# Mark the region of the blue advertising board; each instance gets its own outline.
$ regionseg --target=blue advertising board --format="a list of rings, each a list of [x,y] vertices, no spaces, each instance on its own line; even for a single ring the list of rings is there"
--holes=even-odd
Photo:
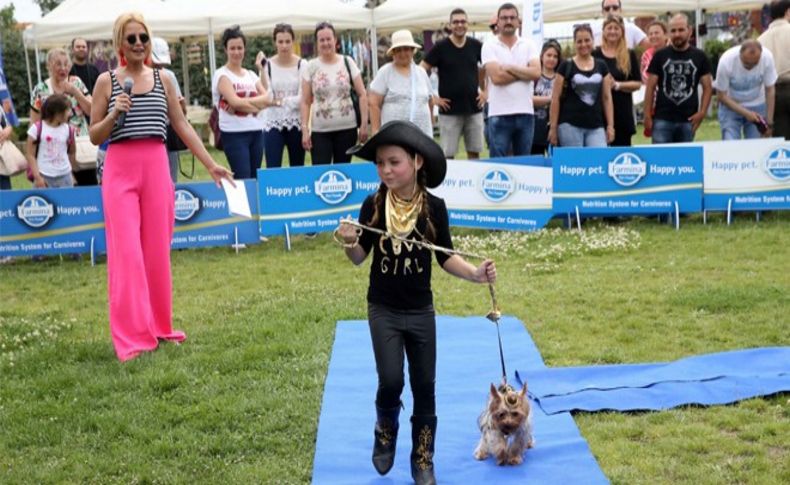
[[[365,198],[376,191],[380,184],[375,165],[371,163],[355,163],[304,167],[296,167],[277,169],[262,169],[258,171],[258,184],[260,208],[260,234],[266,236],[333,231],[338,225],[340,218],[350,215],[354,218],[358,217],[359,210]]]
[[[192,247],[200,247],[258,243],[260,241],[257,220],[257,204],[256,197],[257,185],[255,180],[237,180],[236,183],[244,183],[253,218],[234,216],[229,213],[228,204],[223,189],[219,188],[212,182],[177,184],[175,190],[175,229],[171,247],[177,249]]]
[[[445,200],[451,226],[522,231],[540,230],[552,218],[552,177],[551,160],[543,157],[512,157],[489,160],[454,160],[449,163],[446,178],[440,186],[429,191]]]
[[[553,167],[554,213],[559,214],[578,212],[589,215],[632,215],[676,212],[676,204],[679,212],[698,212],[702,210],[703,168],[703,149],[699,146],[688,146],[678,147],[668,146],[654,147],[646,146],[621,148],[556,148],[553,153]]]
[[[103,212],[99,187],[81,187],[66,189],[51,189],[0,191],[0,256],[26,256],[71,253],[90,253],[93,247],[94,254],[104,252],[106,247]]]
[[[729,141],[707,142],[702,143],[704,151],[704,211],[752,211],[785,210],[790,209],[790,144],[782,138]]]

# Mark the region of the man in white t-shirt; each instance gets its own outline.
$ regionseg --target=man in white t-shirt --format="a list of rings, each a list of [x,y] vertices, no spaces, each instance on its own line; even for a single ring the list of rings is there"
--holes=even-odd
[[[626,42],[628,48],[632,49],[640,45],[644,50],[650,47],[649,41],[645,33],[636,25],[628,21],[624,21]],[[623,16],[621,0],[602,0],[601,4],[602,10],[602,14],[604,18],[609,15]],[[601,45],[602,39],[602,27],[603,21],[595,22],[591,25],[593,32],[595,45]]]
[[[777,72],[772,54],[756,40],[747,40],[741,45],[730,48],[720,57],[714,84],[720,104],[718,114],[721,127],[722,139],[727,140],[745,138],[749,139],[770,136],[774,118],[775,84],[777,80]]]
[[[516,33],[520,23],[517,7],[511,3],[505,3],[498,9],[497,16],[498,36],[484,42],[481,53],[481,61],[485,70],[488,87],[489,145],[491,157],[530,155],[534,129],[533,82],[541,76],[541,70],[538,49],[530,39],[519,37]]]

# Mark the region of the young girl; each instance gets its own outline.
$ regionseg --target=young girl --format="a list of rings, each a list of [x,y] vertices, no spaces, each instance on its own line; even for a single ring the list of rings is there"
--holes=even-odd
[[[72,112],[72,105],[66,96],[61,94],[53,94],[44,101],[40,112],[41,118],[39,122],[31,124],[27,134],[26,155],[33,178],[34,188],[45,188],[74,187],[74,182],[72,171],[76,166],[74,136],[72,129],[68,123]]]
[[[535,124],[531,154],[538,155],[544,155],[548,147],[549,113],[549,108],[551,101],[552,91],[552,87],[557,67],[561,61],[561,46],[556,40],[550,39],[543,44],[540,57],[542,72],[541,76],[535,83],[533,100],[533,104],[535,109]]]
[[[394,462],[401,394],[404,385],[403,366],[404,350],[409,362],[409,375],[413,396],[411,472],[416,484],[435,484],[432,456],[437,420],[435,408],[436,329],[431,284],[431,251],[417,245],[400,241],[369,231],[361,231],[349,224],[342,224],[336,231],[344,243],[346,256],[356,265],[360,265],[373,250],[368,291],[368,317],[378,376],[378,387],[376,399],[377,420],[374,431],[373,465],[380,474],[387,474]],[[360,208],[359,223],[402,237],[428,242],[452,250],[448,213],[444,201],[426,190],[440,185],[446,173],[446,160],[442,148],[412,123],[405,121],[390,121],[363,146],[348,151],[366,160],[375,161],[382,183],[377,193],[368,197]],[[457,255],[449,255],[437,250],[435,256],[441,267],[449,273],[467,280],[481,283],[494,282],[497,276],[494,262],[487,259],[477,268]]]

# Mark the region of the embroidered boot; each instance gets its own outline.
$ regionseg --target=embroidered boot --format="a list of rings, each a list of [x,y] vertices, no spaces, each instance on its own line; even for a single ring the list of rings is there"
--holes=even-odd
[[[412,477],[417,485],[435,485],[436,481],[434,473],[433,459],[435,436],[437,421],[437,416],[412,416],[411,420],[412,424],[412,440],[411,465],[411,471]]]
[[[380,475],[384,475],[388,473],[394,464],[397,436],[399,425],[398,421],[400,409],[400,405],[389,409],[382,409],[377,406],[377,421],[374,430],[374,436],[375,436],[372,459],[374,467]]]

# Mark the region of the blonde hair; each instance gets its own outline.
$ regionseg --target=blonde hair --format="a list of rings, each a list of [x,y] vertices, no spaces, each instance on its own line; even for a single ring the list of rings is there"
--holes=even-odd
[[[53,62],[56,57],[62,56],[66,58],[69,64],[71,64],[71,60],[69,55],[65,49],[61,48],[53,48],[48,51],[47,56],[47,64],[48,66]]]
[[[627,77],[628,77],[631,68],[630,61],[630,57],[625,38],[625,26],[622,17],[614,15],[608,15],[604,21],[602,30],[605,30],[608,24],[614,23],[618,25],[621,31],[621,36],[615,48],[616,53],[615,54],[617,68]],[[602,33],[602,38],[605,39],[605,38]]]
[[[122,48],[124,40],[124,30],[127,25],[132,22],[136,22],[142,25],[149,38],[153,39],[153,35],[142,14],[138,12],[127,12],[120,15],[115,21],[113,29],[113,47],[123,65],[125,65],[125,59],[122,53]],[[151,62],[151,42],[146,44],[147,53],[145,62],[149,66]]]

